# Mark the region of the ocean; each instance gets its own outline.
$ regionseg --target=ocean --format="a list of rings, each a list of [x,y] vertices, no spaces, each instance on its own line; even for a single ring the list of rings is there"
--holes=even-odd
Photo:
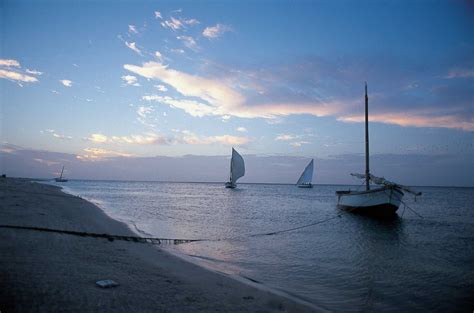
[[[301,189],[291,185],[257,184],[239,184],[237,189],[225,189],[222,183],[178,183],[156,182],[94,181],[72,180],[61,185],[66,192],[78,195],[98,205],[111,217],[124,222],[141,235],[164,238],[207,239],[202,241],[161,247],[208,268],[248,280],[296,298],[302,299],[327,310],[351,312],[372,311],[397,312],[406,311],[471,312],[474,308],[474,188],[417,187],[424,194],[416,199],[407,194],[396,218],[383,220],[351,214],[337,209],[335,191],[357,186],[316,185],[311,189]]]

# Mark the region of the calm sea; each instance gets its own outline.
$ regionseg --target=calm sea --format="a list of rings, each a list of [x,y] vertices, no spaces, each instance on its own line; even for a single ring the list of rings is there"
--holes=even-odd
[[[402,311],[471,312],[474,308],[474,188],[446,188],[430,187],[416,188],[424,194],[415,201],[409,194],[404,199],[407,205],[423,217],[420,217],[402,205],[398,212],[398,217],[391,220],[379,220],[343,212],[336,208],[335,190],[347,188],[343,186],[317,185],[312,189],[301,189],[291,185],[239,184],[238,190],[225,189],[223,184],[199,183],[124,182],[96,181],[70,181],[64,185],[66,191],[83,197],[96,203],[111,217],[125,222],[145,236],[198,239],[224,239],[164,246],[204,266],[255,281],[271,288],[305,300],[332,311],[358,312],[363,311]],[[319,222],[325,221],[310,227],[266,236],[251,236],[256,234],[269,233]]]

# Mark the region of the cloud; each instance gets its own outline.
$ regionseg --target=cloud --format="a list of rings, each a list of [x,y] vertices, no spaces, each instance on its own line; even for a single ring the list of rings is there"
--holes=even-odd
[[[392,113],[389,112],[385,113],[371,113],[368,119],[372,122],[377,122],[402,126],[405,127],[424,127],[460,129],[467,131],[474,131],[474,118],[465,118],[461,116],[453,115],[448,115],[436,116],[428,114],[404,113]],[[350,115],[348,116],[343,116],[338,118],[339,121],[348,122],[365,122],[365,115]]]
[[[70,178],[104,180],[147,180],[151,181],[162,180],[189,181],[223,181],[228,174],[229,166],[228,154],[230,149],[225,149],[226,155],[149,156],[145,157],[132,156],[126,151],[88,148],[79,152],[80,155],[29,149],[8,144],[0,144],[0,155],[7,175],[15,177],[53,177],[47,163],[34,160],[38,159],[59,164],[67,164],[67,169],[71,170]],[[474,178],[472,174],[474,156],[471,148],[464,153],[456,153],[450,152],[439,154],[375,154],[371,156],[372,168],[377,170],[378,175],[406,185],[431,186],[441,185],[456,186],[474,186]],[[296,156],[266,155],[249,155],[244,156],[248,173],[242,178],[245,182],[294,183],[296,176],[306,166],[310,159]],[[318,158],[314,155],[308,156],[315,159],[318,169],[318,182],[322,184],[349,184],[360,183],[347,174],[365,166],[364,154],[347,154],[345,155],[336,155],[326,158]],[[149,169],[161,169],[153,172]],[[53,169],[60,170],[61,166]]]
[[[327,91],[321,83],[316,87],[306,73],[293,69],[290,74],[277,72],[263,77],[256,74],[249,80],[248,86],[252,86],[252,80],[265,81],[267,91],[264,96],[249,88],[242,89],[239,79],[241,75],[238,71],[237,76],[232,76],[232,71],[227,71],[223,74],[216,73],[216,78],[209,78],[190,74],[173,69],[159,62],[145,62],[141,66],[125,64],[124,69],[146,78],[158,80],[176,89],[181,94],[173,98],[155,95],[144,96],[143,100],[159,102],[183,110],[194,117],[213,116],[230,116],[244,118],[264,118],[271,122],[292,115],[305,114],[321,117],[331,116],[342,122],[363,122],[363,96],[346,86],[336,85],[341,96],[335,97],[331,96],[331,90]],[[431,98],[428,103],[420,103],[420,99],[410,96],[410,90],[404,92],[372,94],[371,99],[378,104],[370,114],[371,121],[408,127],[436,127],[469,130],[474,128],[472,115],[467,109],[472,103],[472,88],[457,85],[429,90]],[[400,88],[407,85],[403,80]],[[422,92],[421,88],[417,88],[417,93]],[[299,88],[292,87],[304,84]],[[309,67],[305,65],[299,68]]]
[[[304,136],[299,135],[281,134],[274,138],[275,141],[286,141],[290,143],[288,144],[294,147],[300,147],[305,144],[310,144],[310,142],[303,140],[299,140],[295,141],[296,139],[300,139]]]
[[[193,19],[185,19],[172,17],[168,20],[164,20],[166,21],[161,22],[161,24],[164,28],[168,28],[173,30],[174,31],[175,31],[186,28],[186,25],[191,27],[200,24],[200,23],[197,19],[191,18]]]
[[[153,86],[159,90],[159,91],[164,92],[168,91],[167,87],[163,85],[155,85]]]
[[[300,147],[304,144],[308,144],[311,142],[303,141],[298,141],[290,143],[291,146],[296,147]]]
[[[137,31],[136,26],[132,25],[128,25],[128,31],[129,33],[138,34],[138,29]]]
[[[282,134],[278,136],[274,139],[277,141],[289,141],[295,139],[295,136],[287,134]]]
[[[40,133],[48,133],[52,135],[54,137],[63,140],[70,140],[74,138],[71,136],[70,136],[59,134],[54,130],[52,129],[47,129],[43,131],[40,131]]]
[[[124,68],[132,72],[147,78],[160,80],[176,89],[177,91],[186,96],[197,97],[207,101],[217,109],[221,106],[227,107],[238,106],[242,104],[245,100],[243,96],[219,80],[208,79],[171,69],[161,63],[155,62],[147,62],[140,66],[125,64]]]
[[[134,51],[135,52],[140,55],[142,55],[142,53],[140,49],[138,49],[135,42],[132,42],[130,43],[126,41],[125,43],[127,47]]]
[[[250,140],[249,138],[229,135],[205,136],[200,136],[186,130],[179,131],[175,138],[168,138],[153,132],[149,132],[139,135],[117,136],[109,136],[101,134],[91,134],[88,140],[95,143],[106,144],[120,144],[143,145],[168,145],[174,143],[180,143],[196,145],[221,144],[226,145],[240,145],[247,144]]]
[[[36,77],[28,75],[27,74],[39,75],[43,72],[33,71],[26,69],[26,74],[17,72],[10,68],[15,68],[15,70],[19,70],[21,68],[20,64],[17,60],[9,59],[0,59],[0,67],[4,67],[4,69],[0,69],[0,78],[6,79],[15,82],[22,87],[23,86],[20,82],[30,83],[39,81]]]
[[[23,74],[12,71],[0,69],[0,78],[8,79],[8,80],[12,81],[29,83],[38,81],[39,80],[35,77]]]
[[[197,51],[199,48],[196,41],[191,37],[189,36],[180,36],[176,37],[178,40],[182,41],[185,46],[190,49],[194,51]]]
[[[140,145],[166,145],[170,144],[170,140],[163,136],[153,133],[145,133],[147,134],[140,135],[118,136],[113,136],[111,137],[111,141],[115,143],[122,143]]]
[[[95,143],[106,143],[108,141],[108,137],[99,133],[94,133],[96,134],[91,134],[91,136],[86,139]]]
[[[473,78],[474,76],[474,69],[453,69],[449,71],[448,75],[447,75],[444,77],[448,79],[459,78]]]
[[[143,145],[167,145],[171,143],[171,140],[159,134],[152,132],[148,132],[143,134],[138,135],[118,136],[109,136],[101,134],[93,134],[87,139],[94,143],[109,144],[120,144]]]
[[[99,148],[86,148],[82,150],[87,153],[81,155],[77,155],[77,158],[81,160],[90,161],[96,161],[110,158],[115,157],[131,157],[134,155],[125,153]]]
[[[20,63],[18,61],[11,59],[0,59],[0,66],[9,67],[20,67]]]
[[[137,109],[137,113],[140,117],[145,118],[147,118],[148,114],[152,113],[154,109],[151,107],[147,107],[141,106]]]
[[[247,132],[247,129],[244,127],[238,127],[236,130],[239,132]]]
[[[161,22],[161,24],[164,28],[168,28],[173,30],[174,31],[178,30],[184,27],[183,23],[180,20],[173,17],[171,17],[170,20],[166,20],[163,22]]]
[[[211,115],[215,115],[214,109],[210,106],[199,102],[194,100],[177,99],[166,96],[152,95],[150,96],[143,96],[142,99],[148,101],[154,101],[169,105],[171,107],[181,109],[187,113],[195,117],[201,117]]]
[[[140,86],[140,85],[137,81],[137,77],[130,75],[125,75],[121,77],[124,82],[128,85],[135,86]]]
[[[154,14],[156,19],[159,19],[157,18],[162,19],[163,19],[162,16],[161,12],[159,11],[155,11]]]
[[[240,93],[233,88],[229,87],[224,80],[210,79],[192,75],[172,69],[158,62],[148,62],[140,66],[125,64],[124,68],[134,73],[150,79],[158,79],[175,88],[178,92],[187,97],[196,97],[201,99],[208,104],[194,100],[178,99],[173,99],[168,97],[154,96],[146,96],[142,98],[145,100],[162,102],[184,110],[188,113],[194,116],[217,115],[227,115],[248,118],[255,118],[259,117],[268,118],[272,118],[294,114],[311,114],[317,116],[324,116],[333,115],[351,103],[338,101],[314,103],[316,102],[296,103],[276,103],[248,104],[246,98]]]
[[[228,26],[221,24],[217,24],[214,26],[210,27],[206,27],[202,33],[203,36],[209,39],[213,39],[217,38],[221,36],[226,32],[231,30],[232,29]]]
[[[194,145],[222,144],[224,145],[235,146],[247,144],[251,140],[248,138],[228,135],[212,136],[199,136],[189,131],[185,130],[181,132],[182,136],[179,140],[179,142]]]
[[[121,144],[144,145],[166,145],[171,143],[171,140],[161,135],[151,132],[146,133],[137,135],[135,134],[124,136],[109,136],[101,134],[93,134],[87,139],[92,142],[96,143],[109,144]]]
[[[46,164],[48,166],[57,165],[62,163],[55,161],[50,161],[39,158],[34,158],[33,160],[41,164]]]
[[[25,72],[29,74],[36,75],[41,75],[44,73],[39,71],[27,69],[26,70]]]
[[[73,82],[71,80],[63,79],[64,80],[60,80],[58,81],[66,87],[71,87]]]
[[[179,54],[183,54],[186,52],[182,49],[170,49],[171,52]]]
[[[200,24],[200,22],[196,19],[192,18],[194,19],[186,19],[188,20],[184,19],[183,22],[187,25],[194,26]]]
[[[155,56],[157,59],[158,60],[161,62],[163,62],[163,58],[162,54],[158,51],[156,51],[155,54]]]
[[[154,110],[154,108],[152,107],[140,106],[141,107],[138,107],[136,113],[137,111],[138,118],[137,116],[137,121],[143,125],[149,128],[154,128],[157,126],[154,124],[149,122],[149,116]]]

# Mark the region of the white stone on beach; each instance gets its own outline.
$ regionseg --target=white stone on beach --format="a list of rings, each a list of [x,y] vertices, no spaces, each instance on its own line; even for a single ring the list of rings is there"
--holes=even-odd
[[[119,285],[118,283],[112,280],[108,279],[106,280],[100,280],[96,282],[97,285],[102,288],[108,288],[115,287]]]

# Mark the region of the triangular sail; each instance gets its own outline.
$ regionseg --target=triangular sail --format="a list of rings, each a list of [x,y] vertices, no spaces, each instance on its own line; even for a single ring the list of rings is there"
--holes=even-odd
[[[236,183],[237,180],[241,177],[245,175],[245,166],[244,161],[241,155],[234,149],[232,149],[231,167],[230,180],[232,183]]]
[[[60,179],[62,179],[63,175],[64,167],[63,165],[62,170],[60,175]]]
[[[297,185],[304,184],[310,184],[312,181],[314,164],[313,166],[313,159],[312,159],[309,164],[308,164],[297,182]]]

